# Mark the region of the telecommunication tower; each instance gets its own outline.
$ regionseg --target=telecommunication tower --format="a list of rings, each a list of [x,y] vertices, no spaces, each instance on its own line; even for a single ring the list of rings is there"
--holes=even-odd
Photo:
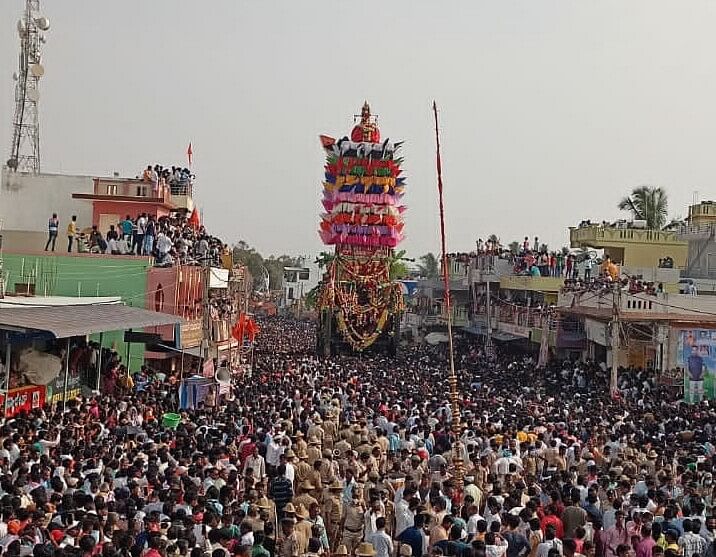
[[[50,29],[49,19],[40,13],[40,0],[26,0],[23,17],[16,22],[20,43],[18,70],[12,75],[15,82],[15,113],[13,123],[13,135],[11,153],[6,165],[13,171],[40,173],[40,148],[38,107],[39,95],[39,82],[45,71],[41,59],[41,48],[45,41],[44,33]]]

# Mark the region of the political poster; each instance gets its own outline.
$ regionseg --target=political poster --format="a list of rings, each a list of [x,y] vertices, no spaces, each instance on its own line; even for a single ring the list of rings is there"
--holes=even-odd
[[[716,367],[716,330],[706,329],[686,329],[680,331],[678,339],[678,364],[684,371],[684,401],[690,403],[696,403],[706,399],[711,400],[715,399]]]

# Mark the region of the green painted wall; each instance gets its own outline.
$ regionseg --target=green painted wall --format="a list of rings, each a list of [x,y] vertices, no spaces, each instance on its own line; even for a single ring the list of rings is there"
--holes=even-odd
[[[30,282],[35,284],[35,293],[40,296],[120,296],[127,305],[144,308],[148,273],[150,267],[149,258],[114,256],[95,256],[86,254],[66,255],[9,254],[3,254],[4,268],[8,273],[8,292],[14,291],[16,283]],[[103,345],[109,347],[114,344],[124,363],[127,361],[127,344],[123,342],[123,331],[104,333]],[[138,370],[143,363],[144,344],[130,344],[130,366],[132,371]],[[93,335],[92,339],[98,341],[99,335]]]

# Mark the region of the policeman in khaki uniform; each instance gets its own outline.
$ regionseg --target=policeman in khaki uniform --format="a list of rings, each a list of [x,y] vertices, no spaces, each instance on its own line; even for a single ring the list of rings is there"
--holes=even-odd
[[[296,434],[295,449],[296,453],[304,453],[308,450],[308,445],[304,438],[304,434],[299,430]]]
[[[308,427],[307,434],[309,438],[315,437],[322,444],[325,432],[322,426],[323,425],[323,421],[320,415],[316,413],[311,419],[312,425]]]
[[[334,420],[334,414],[333,410],[329,410],[327,414],[327,419],[323,422],[322,426],[323,432],[323,446],[325,449],[332,450],[335,441],[337,436],[337,426]]]
[[[301,555],[298,536],[295,531],[295,523],[293,518],[284,518],[281,522],[281,536],[279,540],[279,557],[300,557]]]
[[[308,456],[305,451],[298,453],[299,463],[295,467],[295,482],[298,486],[302,483],[310,480],[310,476],[312,471],[312,467],[308,463]]]
[[[312,536],[312,523],[308,520],[310,516],[307,508],[299,504],[297,506],[295,515],[296,517],[295,531],[298,537],[299,543],[299,548],[301,555],[304,555],[308,550],[309,541]]]
[[[364,514],[366,509],[362,499],[359,498],[359,490],[354,486],[351,502],[345,504],[342,522],[342,543],[346,545],[348,551],[352,554],[355,549],[363,541],[364,527]]]
[[[317,437],[313,436],[308,439],[309,446],[307,452],[308,459],[308,463],[312,468],[316,461],[320,460],[322,456],[321,449],[321,441]]]
[[[310,494],[315,488],[315,486],[307,480],[299,484],[299,489],[300,493],[293,498],[293,503],[297,506],[301,505],[306,509],[310,508],[310,504],[317,503],[317,500]]]
[[[323,515],[330,545],[332,549],[338,544],[340,536],[341,525],[343,514],[343,504],[341,500],[341,494],[343,487],[339,481],[336,480],[328,486],[329,496],[324,500],[323,511]]]

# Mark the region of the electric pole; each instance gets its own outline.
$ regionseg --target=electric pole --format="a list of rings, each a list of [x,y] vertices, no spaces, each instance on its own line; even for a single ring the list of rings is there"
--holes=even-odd
[[[618,390],[618,356],[620,328],[620,303],[621,285],[616,281],[612,286],[613,302],[613,315],[611,325],[611,347],[612,357],[610,383],[610,391],[613,396]]]

